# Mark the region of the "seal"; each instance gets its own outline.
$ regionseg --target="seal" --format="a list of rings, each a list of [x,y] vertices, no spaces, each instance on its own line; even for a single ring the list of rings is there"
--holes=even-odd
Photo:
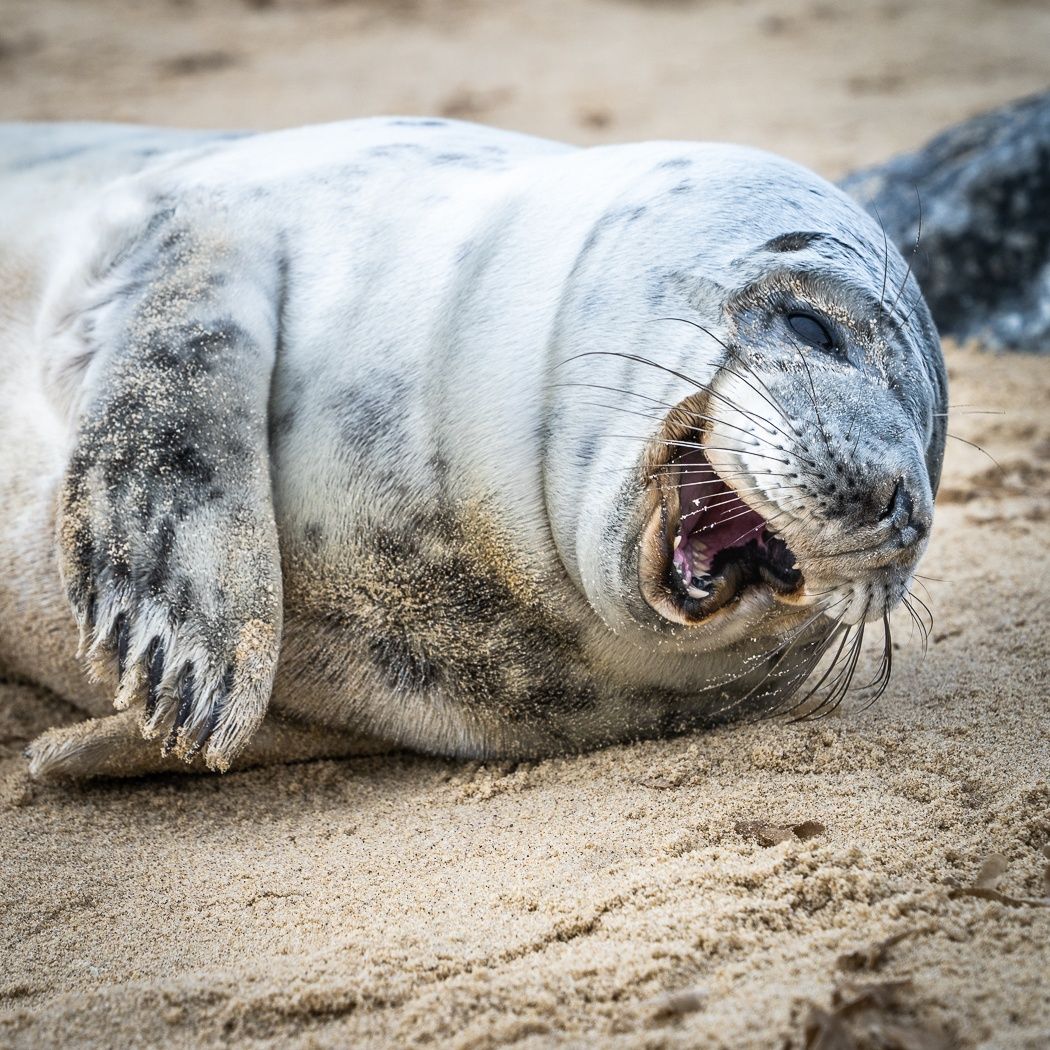
[[[2,132],[0,464],[0,661],[97,717],[41,736],[29,749],[31,775],[43,778],[239,765],[396,745],[449,756],[520,757],[572,751],[840,699],[857,666],[865,623],[883,623],[887,641],[877,688],[889,677],[888,613],[903,600],[928,537],[944,445],[947,385],[937,335],[913,276],[878,224],[842,192],[801,167],[754,149],[664,141],[585,149],[446,120],[390,118],[239,136],[94,125],[11,126]],[[810,680],[826,654],[833,669]]]
[[[1050,351],[1050,316],[1047,275],[1050,271],[1050,159],[1050,91],[1045,91],[979,115],[943,131],[916,151],[849,175],[839,184],[884,224],[889,237],[909,260],[940,333],[961,342],[973,341],[990,350],[1045,353]]]

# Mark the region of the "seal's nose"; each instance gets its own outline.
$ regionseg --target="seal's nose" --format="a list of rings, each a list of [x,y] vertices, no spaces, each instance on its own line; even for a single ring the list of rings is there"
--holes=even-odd
[[[903,477],[898,479],[889,503],[882,517],[898,534],[900,545],[905,547],[914,544],[925,535],[926,527],[922,521],[916,520],[914,513],[914,500]]]

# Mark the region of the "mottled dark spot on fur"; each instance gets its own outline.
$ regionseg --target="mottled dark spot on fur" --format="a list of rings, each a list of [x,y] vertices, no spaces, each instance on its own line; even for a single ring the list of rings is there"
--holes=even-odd
[[[288,436],[294,428],[297,418],[296,408],[289,407],[272,418],[270,429],[270,441],[271,445]]]
[[[241,326],[229,319],[217,319],[210,322],[206,329],[194,324],[180,325],[153,332],[145,344],[143,356],[149,363],[163,369],[189,370],[191,374],[204,374],[210,372],[219,365],[226,354],[249,343],[248,335]]]
[[[430,456],[429,464],[436,483],[437,488],[441,491],[447,491],[449,487],[449,483],[451,468],[448,458],[441,451],[436,451]]]
[[[536,447],[546,449],[551,437],[554,427],[554,420],[548,417],[540,420],[533,429]]]
[[[78,146],[49,152],[45,151],[31,156],[23,156],[8,162],[6,166],[12,171],[25,171],[43,165],[60,163],[81,155],[90,150],[92,146]]]
[[[694,163],[692,159],[687,157],[678,157],[665,160],[659,163],[654,170],[658,171],[665,170],[670,170],[691,167]]]
[[[181,485],[193,485],[194,490],[203,493],[208,491],[216,476],[215,468],[196,441],[180,425],[164,426],[158,431],[158,439],[151,455],[153,469],[163,475],[178,477]]]
[[[578,463],[582,466],[588,466],[593,460],[597,444],[596,439],[592,434],[580,440],[576,447],[575,453]]]
[[[646,205],[621,205],[613,208],[602,215],[594,224],[583,244],[581,252],[581,258],[587,254],[604,234],[619,226],[624,226],[632,224],[645,215],[649,209]]]
[[[167,597],[172,614],[177,619],[187,619],[197,604],[194,599],[194,589],[192,581],[186,574],[180,573],[169,582]]]
[[[546,589],[521,579],[498,541],[482,552],[471,532],[464,532],[454,513],[417,514],[410,527],[375,528],[352,541],[356,554],[342,595],[326,598],[324,610],[303,609],[293,587],[299,578],[289,578],[289,610],[323,624],[342,645],[360,646],[361,657],[371,663],[380,679],[399,692],[435,691],[477,717],[548,728],[549,719],[586,708],[595,701],[594,689],[581,667],[577,624],[546,599]],[[345,672],[337,660],[328,671],[335,677]]]
[[[503,166],[503,150],[485,149],[473,153],[447,152],[436,154],[431,158],[431,163],[436,166],[457,166],[474,170],[496,169]]]
[[[804,249],[825,235],[817,232],[796,231],[779,235],[769,240],[763,246],[763,250],[779,253],[796,252]]]
[[[685,194],[691,192],[695,189],[695,183],[690,180],[683,180],[670,188],[669,192],[676,195]]]
[[[324,536],[324,531],[322,525],[318,522],[310,522],[305,525],[303,532],[305,541],[311,549],[315,552],[320,549]]]
[[[98,546],[94,548],[91,574],[94,579],[103,581],[108,585],[122,588],[132,581],[132,570],[126,547],[108,548]]]
[[[448,122],[444,120],[435,118],[396,118],[388,121],[390,126],[414,127],[444,127]]]
[[[384,377],[369,376],[359,384],[342,388],[329,403],[337,415],[343,440],[355,449],[365,453],[372,450],[382,441],[398,441],[401,423],[410,388],[407,380],[398,374],[390,374]]]
[[[536,686],[528,695],[529,707],[537,714],[545,712],[573,714],[585,712],[594,706],[600,699],[596,687],[587,680],[571,681],[567,675],[562,681],[547,679]]]
[[[387,159],[402,158],[413,155],[419,155],[425,152],[424,147],[414,143],[393,143],[372,147],[367,151],[367,155],[376,159]]]
[[[369,655],[389,686],[398,691],[418,692],[425,691],[440,684],[442,677],[440,669],[425,655],[410,636],[392,634],[384,636],[371,636],[368,641]]]
[[[160,593],[168,582],[175,541],[175,523],[170,515],[165,515],[156,524],[154,534],[148,540],[148,552],[143,568],[143,577],[141,581],[147,593],[155,595]]]

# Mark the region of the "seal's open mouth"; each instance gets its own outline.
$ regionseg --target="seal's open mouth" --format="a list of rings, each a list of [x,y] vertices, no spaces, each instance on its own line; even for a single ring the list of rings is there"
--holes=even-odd
[[[793,554],[781,538],[771,530],[765,518],[747,506],[718,476],[701,450],[694,450],[676,459],[680,512],[672,543],[673,553],[669,569],[672,586],[686,601],[696,601],[706,615],[725,605],[751,583],[764,582],[778,593],[789,593],[797,589],[802,577]]]
[[[643,590],[652,605],[675,622],[698,623],[739,598],[748,588],[766,586],[775,594],[784,597],[798,593],[804,580],[794,554],[764,516],[752,508],[717,474],[701,448],[692,449],[666,462],[659,472],[661,502],[643,542]]]

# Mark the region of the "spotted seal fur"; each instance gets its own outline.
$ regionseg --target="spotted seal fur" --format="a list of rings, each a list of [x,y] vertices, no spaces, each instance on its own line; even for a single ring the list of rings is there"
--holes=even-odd
[[[96,125],[10,126],[3,133],[0,493],[0,662],[82,706],[94,720],[45,734],[29,748],[31,773],[41,778],[241,764],[391,745],[456,756],[530,756],[661,734],[790,705],[824,653],[855,665],[864,623],[883,621],[903,598],[927,540],[945,440],[946,382],[937,335],[909,268],[875,222],[844,194],[805,169],[754,149],[665,141],[585,149],[445,120],[373,119],[259,135],[190,134]]]

